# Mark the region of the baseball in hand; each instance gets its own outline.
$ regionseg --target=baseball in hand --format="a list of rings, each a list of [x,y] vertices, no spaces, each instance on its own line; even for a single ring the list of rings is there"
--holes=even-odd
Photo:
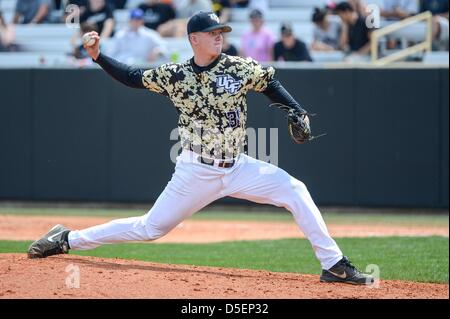
[[[88,33],[87,33],[83,35],[82,39],[83,45],[86,45],[84,46],[90,47],[94,45],[95,43],[95,39]]]

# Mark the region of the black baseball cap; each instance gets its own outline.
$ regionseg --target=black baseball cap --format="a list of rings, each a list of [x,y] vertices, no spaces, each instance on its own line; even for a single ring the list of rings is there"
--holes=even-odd
[[[187,33],[190,34],[194,32],[208,32],[220,29],[224,32],[231,32],[232,28],[227,25],[221,24],[218,16],[213,12],[199,12],[192,16],[189,20],[187,26]]]
[[[350,3],[344,1],[337,4],[334,8],[334,12],[338,13],[339,12],[353,12],[354,10],[354,9]]]
[[[293,30],[291,25],[288,23],[283,23],[281,29],[281,33],[284,35],[289,35],[293,34]]]
[[[263,19],[264,16],[262,11],[258,9],[254,9],[250,12],[249,17],[252,19]]]

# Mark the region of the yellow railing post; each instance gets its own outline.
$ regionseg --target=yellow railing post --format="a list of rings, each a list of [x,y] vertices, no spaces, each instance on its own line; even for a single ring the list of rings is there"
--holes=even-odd
[[[431,51],[432,47],[432,13],[428,11],[414,16],[389,25],[381,29],[372,32],[371,37],[371,55],[372,63],[379,65],[383,65],[394,62],[421,51]],[[387,35],[414,24],[424,21],[425,19],[427,23],[427,32],[425,41],[386,57],[380,59],[378,53],[378,42],[380,38]]]

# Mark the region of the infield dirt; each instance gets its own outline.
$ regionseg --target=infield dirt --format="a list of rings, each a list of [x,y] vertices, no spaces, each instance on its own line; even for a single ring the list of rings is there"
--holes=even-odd
[[[184,299],[227,298],[253,298],[258,299],[273,298],[299,299],[304,298],[329,298],[334,299],[353,298],[449,298],[448,285],[399,281],[381,281],[378,288],[372,288],[342,284],[332,284],[320,283],[318,275],[310,275],[224,268],[161,264],[130,260],[114,259],[66,255],[54,256],[43,259],[28,259],[25,254],[0,254],[0,298],[177,298]],[[76,288],[76,282],[68,277],[76,266],[79,270],[79,288]]]
[[[320,283],[318,275],[310,275],[212,267],[163,264],[131,260],[98,258],[72,255],[54,256],[43,259],[28,259],[25,254],[0,254],[0,298],[172,298],[193,299],[216,298],[285,298],[289,299],[318,298],[449,298],[449,284],[438,284],[383,280],[379,284],[379,288],[372,288],[342,284],[330,284]],[[294,222],[224,221],[189,221],[183,223],[157,242],[175,243],[180,242],[200,243],[240,240],[258,240],[303,237]],[[55,224],[62,223],[72,229],[79,229],[107,222],[113,218],[61,216],[24,216],[0,215],[0,240],[33,240],[39,238]],[[385,225],[336,225],[330,224],[328,228],[333,237],[402,236],[425,236],[436,235],[448,237],[448,227]],[[79,269],[79,288],[70,288],[67,284],[68,277],[74,269]]]

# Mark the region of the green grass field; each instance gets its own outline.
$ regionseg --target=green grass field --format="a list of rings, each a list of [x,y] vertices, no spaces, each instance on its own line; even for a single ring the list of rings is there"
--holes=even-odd
[[[320,266],[308,241],[304,239],[284,239],[280,240],[244,241],[204,244],[182,244],[136,243],[108,245],[89,251],[73,251],[72,254],[114,258],[134,259],[154,262],[266,270],[278,272],[287,272],[313,274],[320,274]],[[393,279],[425,282],[448,283],[449,263],[449,238],[436,237],[395,237],[373,238],[336,238],[337,243],[354,264],[364,271],[369,264],[379,265],[381,279]],[[448,227],[449,221],[448,215],[419,215],[397,214],[361,214],[327,211],[324,215],[326,222],[335,224],[408,225],[415,226],[420,225]],[[0,214],[35,215],[92,216],[121,217],[141,215],[146,212],[141,210],[99,209],[71,209],[11,208],[0,207]],[[272,212],[257,213],[253,212],[234,212],[202,211],[192,218],[199,220],[244,220],[293,222],[292,216],[288,213]],[[0,253],[25,253],[30,242],[0,241]]]
[[[154,262],[238,268],[267,270],[271,271],[316,274],[320,273],[320,265],[314,256],[309,242],[304,239],[281,239],[283,240],[251,241],[243,241],[207,244],[175,244],[137,243],[108,245],[89,251],[76,251],[70,252],[76,255],[94,256],[112,258],[134,259]],[[379,265],[381,279],[393,279],[430,282],[448,283],[449,259],[449,243],[448,238],[438,237],[387,237],[385,238],[340,238],[336,240],[340,247],[361,270],[365,270],[366,266],[370,264]],[[31,242],[0,241],[0,253],[24,253]]]

